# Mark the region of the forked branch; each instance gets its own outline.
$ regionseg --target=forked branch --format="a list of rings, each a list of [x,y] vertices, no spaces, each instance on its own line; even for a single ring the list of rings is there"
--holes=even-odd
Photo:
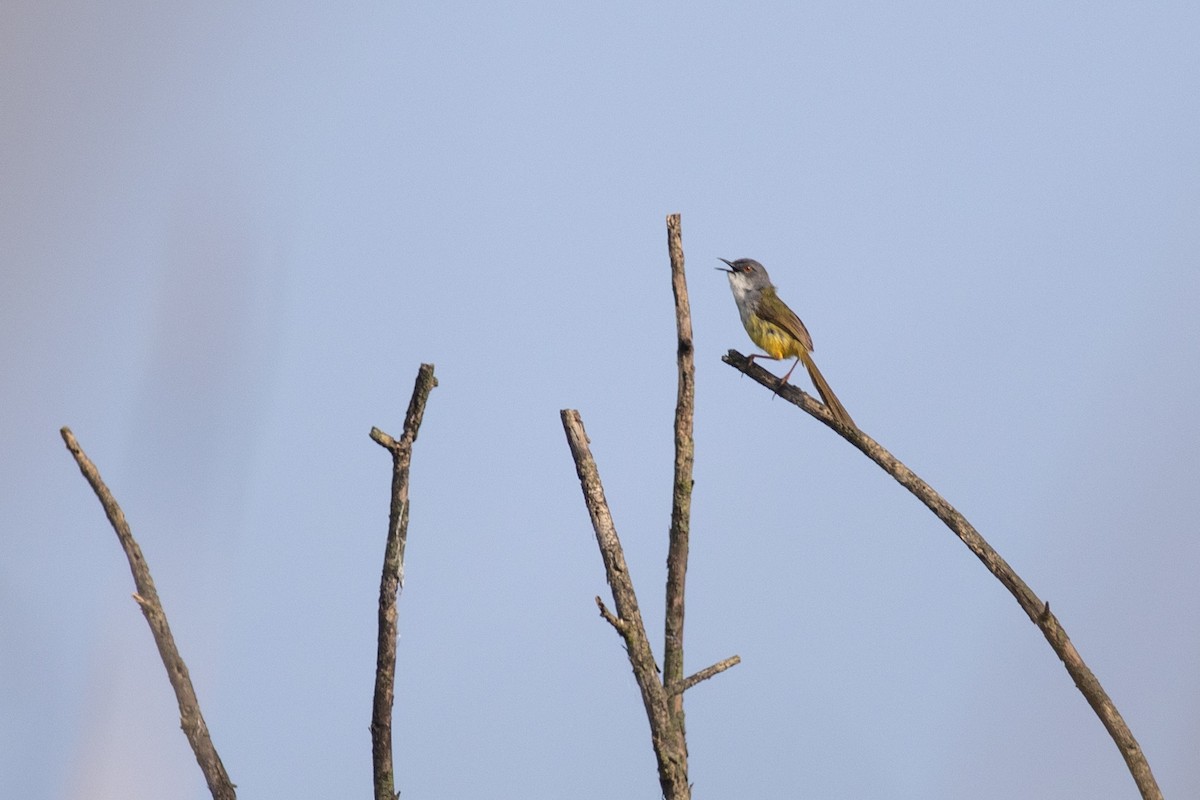
[[[595,599],[601,615],[623,639],[648,717],[663,796],[669,800],[690,798],[683,694],[687,689],[741,662],[736,655],[684,679],[683,672],[686,568],[689,550],[690,510],[693,481],[694,446],[693,431],[695,386],[692,326],[684,267],[680,215],[667,216],[668,246],[676,317],[678,386],[674,430],[674,467],[671,520],[668,544],[663,667],[661,677],[646,633],[629,573],[578,411],[562,410],[562,420],[614,598],[616,613],[610,611],[599,597]]]
[[[579,411],[567,409],[561,412],[561,418],[603,561],[616,608],[615,616],[599,601],[601,613],[622,637],[643,701],[651,729],[652,744],[657,758],[660,784],[666,800],[686,800],[691,796],[686,774],[687,750],[682,731],[672,724],[668,704],[668,695],[658,676],[658,669],[644,625],[633,584],[615,528]]]

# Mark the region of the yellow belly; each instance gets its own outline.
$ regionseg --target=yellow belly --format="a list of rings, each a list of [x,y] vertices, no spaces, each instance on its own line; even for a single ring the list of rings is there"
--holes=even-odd
[[[745,326],[751,339],[771,357],[775,359],[798,357],[803,354],[803,349],[799,341],[781,328],[755,315],[751,315],[745,322]]]

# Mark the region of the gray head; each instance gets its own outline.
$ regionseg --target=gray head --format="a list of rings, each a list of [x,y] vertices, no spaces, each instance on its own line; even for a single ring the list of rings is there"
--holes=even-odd
[[[749,331],[752,316],[764,291],[772,287],[766,271],[760,263],[751,259],[739,259],[735,261],[720,258],[729,268],[716,268],[727,273],[731,289],[743,323]]]
[[[721,259],[730,268],[715,268],[728,273],[731,286],[745,290],[761,290],[771,285],[769,277],[764,267],[757,261],[745,258],[732,261]]]

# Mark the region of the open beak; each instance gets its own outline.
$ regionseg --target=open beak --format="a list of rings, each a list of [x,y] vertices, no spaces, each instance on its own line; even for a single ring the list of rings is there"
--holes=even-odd
[[[729,260],[722,258],[718,259],[723,262],[729,266],[729,269],[721,267],[717,267],[718,271],[723,271],[731,273],[737,271],[733,267],[733,263]]]

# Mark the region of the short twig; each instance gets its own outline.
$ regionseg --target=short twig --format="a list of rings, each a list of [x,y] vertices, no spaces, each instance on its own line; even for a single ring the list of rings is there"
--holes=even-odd
[[[601,616],[623,637],[625,636],[625,626],[623,622],[607,608],[601,597],[596,596],[595,600]]]
[[[740,656],[734,655],[695,673],[682,681],[676,683],[669,688],[669,694],[674,695],[681,694],[699,683],[725,671],[741,662]]]

